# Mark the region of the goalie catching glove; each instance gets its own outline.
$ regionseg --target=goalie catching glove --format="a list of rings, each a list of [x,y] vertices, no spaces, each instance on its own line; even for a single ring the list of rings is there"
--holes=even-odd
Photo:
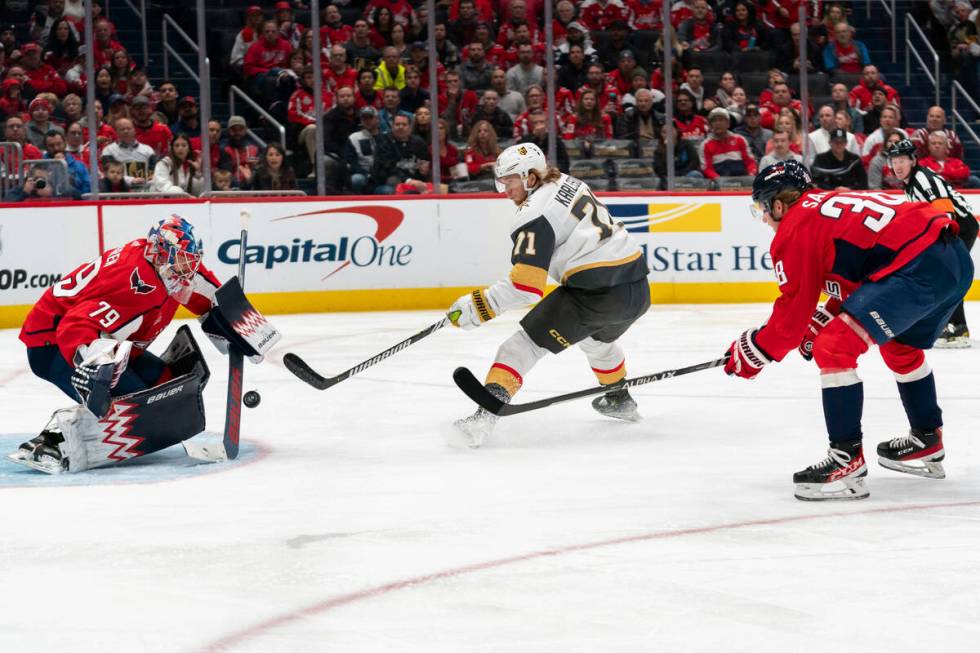
[[[100,420],[108,414],[111,402],[111,388],[115,387],[126,368],[133,343],[129,341],[118,342],[112,339],[97,339],[88,345],[82,345],[76,351],[74,359],[75,367],[71,376],[71,383],[78,395],[82,404]]]
[[[816,338],[822,329],[828,325],[839,313],[841,309],[841,303],[839,299],[830,298],[824,306],[818,306],[812,316],[806,332],[798,350],[803,359],[809,361],[813,359],[813,345]]]
[[[760,329],[749,329],[742,333],[737,340],[732,343],[726,353],[727,360],[724,367],[726,374],[748,379],[754,379],[766,364],[772,362],[772,358],[767,355],[755,342],[755,336]]]

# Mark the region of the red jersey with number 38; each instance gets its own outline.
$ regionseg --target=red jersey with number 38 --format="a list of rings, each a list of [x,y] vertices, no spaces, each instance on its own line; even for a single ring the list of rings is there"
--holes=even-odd
[[[770,318],[756,336],[756,343],[773,359],[780,360],[790,351],[798,347],[822,292],[844,299],[865,281],[878,281],[907,264],[936,241],[944,228],[958,229],[948,214],[936,210],[926,203],[909,203],[903,196],[877,192],[839,192],[810,190],[804,193],[783,218],[769,249],[781,295],[776,301]]]
[[[156,269],[145,257],[146,239],[139,239],[112,250],[72,271],[44,293],[29,313],[20,332],[20,339],[29,347],[57,345],[65,359],[73,366],[73,357],[78,347],[101,337],[134,341],[133,357],[146,349],[169,324],[180,304],[168,292]],[[192,296],[185,306],[197,316],[208,312],[214,304],[214,292],[220,284],[215,276],[202,263],[194,280]]]

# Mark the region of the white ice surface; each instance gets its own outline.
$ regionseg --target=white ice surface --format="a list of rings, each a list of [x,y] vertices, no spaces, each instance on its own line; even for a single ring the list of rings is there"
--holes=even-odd
[[[947,480],[938,481],[897,474],[874,465],[873,444],[907,430],[893,381],[874,350],[862,359],[871,498],[860,502],[805,504],[792,498],[791,473],[822,458],[826,445],[816,369],[792,354],[750,383],[711,370],[646,386],[635,392],[646,421],[633,425],[602,419],[584,401],[502,420],[483,450],[450,448],[444,440],[452,421],[474,408],[450,381],[453,367],[466,364],[481,378],[500,343],[513,331],[520,315],[507,315],[476,331],[443,330],[374,368],[323,393],[303,385],[281,366],[281,353],[295,350],[318,369],[336,373],[435,321],[436,311],[276,317],[285,338],[267,365],[245,367],[245,388],[262,392],[261,406],[243,412],[243,437],[269,451],[249,464],[194,478],[139,485],[0,488],[0,652],[43,651],[479,652],[793,651],[979,651],[980,647],[980,445],[977,440],[980,349],[930,352],[946,420]],[[630,373],[647,373],[717,358],[740,331],[765,319],[768,306],[656,306],[624,339]],[[15,330],[0,332],[0,398],[7,434],[35,432],[64,399],[30,374]],[[544,359],[526,379],[524,401],[593,385],[595,381],[579,350]],[[222,430],[226,367],[222,358],[202,341],[214,374],[207,392],[209,430]]]

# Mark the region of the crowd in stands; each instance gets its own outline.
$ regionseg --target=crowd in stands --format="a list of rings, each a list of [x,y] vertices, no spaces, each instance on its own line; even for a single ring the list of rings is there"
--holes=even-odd
[[[668,24],[663,24],[663,0],[559,0],[554,3],[555,130],[549,129],[543,0],[444,0],[437,3],[434,34],[429,35],[425,3],[407,0],[341,0],[321,7],[320,53],[314,53],[307,6],[299,1],[243,8],[243,23],[227,58],[228,76],[287,128],[287,148],[273,142],[259,150],[244,115],[209,122],[211,180],[203,177],[198,100],[169,80],[151,80],[95,4],[94,43],[82,43],[82,0],[42,0],[26,24],[0,29],[0,112],[8,145],[0,151],[6,171],[29,167],[25,182],[7,194],[12,199],[44,196],[79,197],[95,185],[103,192],[201,193],[205,189],[293,190],[301,180],[314,178],[318,135],[326,155],[325,182],[328,193],[388,194],[491,189],[495,157],[511,142],[556,146],[559,167],[617,188],[615,178],[630,167],[655,188],[664,184],[671,140],[675,176],[706,188],[739,185],[769,163],[794,158],[811,167],[816,183],[825,188],[892,188],[898,185],[881,153],[889,140],[906,133],[918,144],[921,163],[940,172],[958,187],[980,186],[963,161],[963,149],[940,106],[930,108],[926,125],[914,129],[905,122],[900,94],[883,79],[849,18],[852,3],[804,0],[673,0]],[[967,2],[929,2],[937,16],[946,7],[951,56],[976,77],[980,55],[976,13]],[[94,57],[97,134],[89,134],[84,105],[87,85],[84,62],[90,51]],[[666,125],[664,49],[669,47],[673,125]],[[805,69],[811,81],[807,106],[802,104],[798,76]],[[314,98],[314,55],[322,68],[322,97]],[[92,147],[100,163],[99,179],[91,179],[87,167]],[[432,152],[437,151],[442,188],[433,188]],[[806,38],[801,59],[800,7],[805,14]],[[316,102],[323,108],[323,124],[316,128]],[[429,61],[429,38],[434,42],[438,61]]]

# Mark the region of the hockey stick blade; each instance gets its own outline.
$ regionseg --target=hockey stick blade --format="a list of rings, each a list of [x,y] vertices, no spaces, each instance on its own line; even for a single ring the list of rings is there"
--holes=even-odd
[[[522,404],[507,404],[491,394],[469,369],[462,367],[457,368],[453,374],[454,382],[470,399],[489,412],[499,416],[508,416],[533,411],[553,405],[581,398],[603,394],[610,391],[642,385],[720,366],[725,364],[726,357],[690,366],[656,373],[624,380],[615,384],[598,386],[582,390]]]
[[[325,377],[314,370],[296,354],[290,353],[284,354],[283,361],[286,368],[302,381],[319,390],[325,390],[379,363],[448,325],[450,321],[448,317],[442,319],[410,337],[345,371],[335,376]]]

